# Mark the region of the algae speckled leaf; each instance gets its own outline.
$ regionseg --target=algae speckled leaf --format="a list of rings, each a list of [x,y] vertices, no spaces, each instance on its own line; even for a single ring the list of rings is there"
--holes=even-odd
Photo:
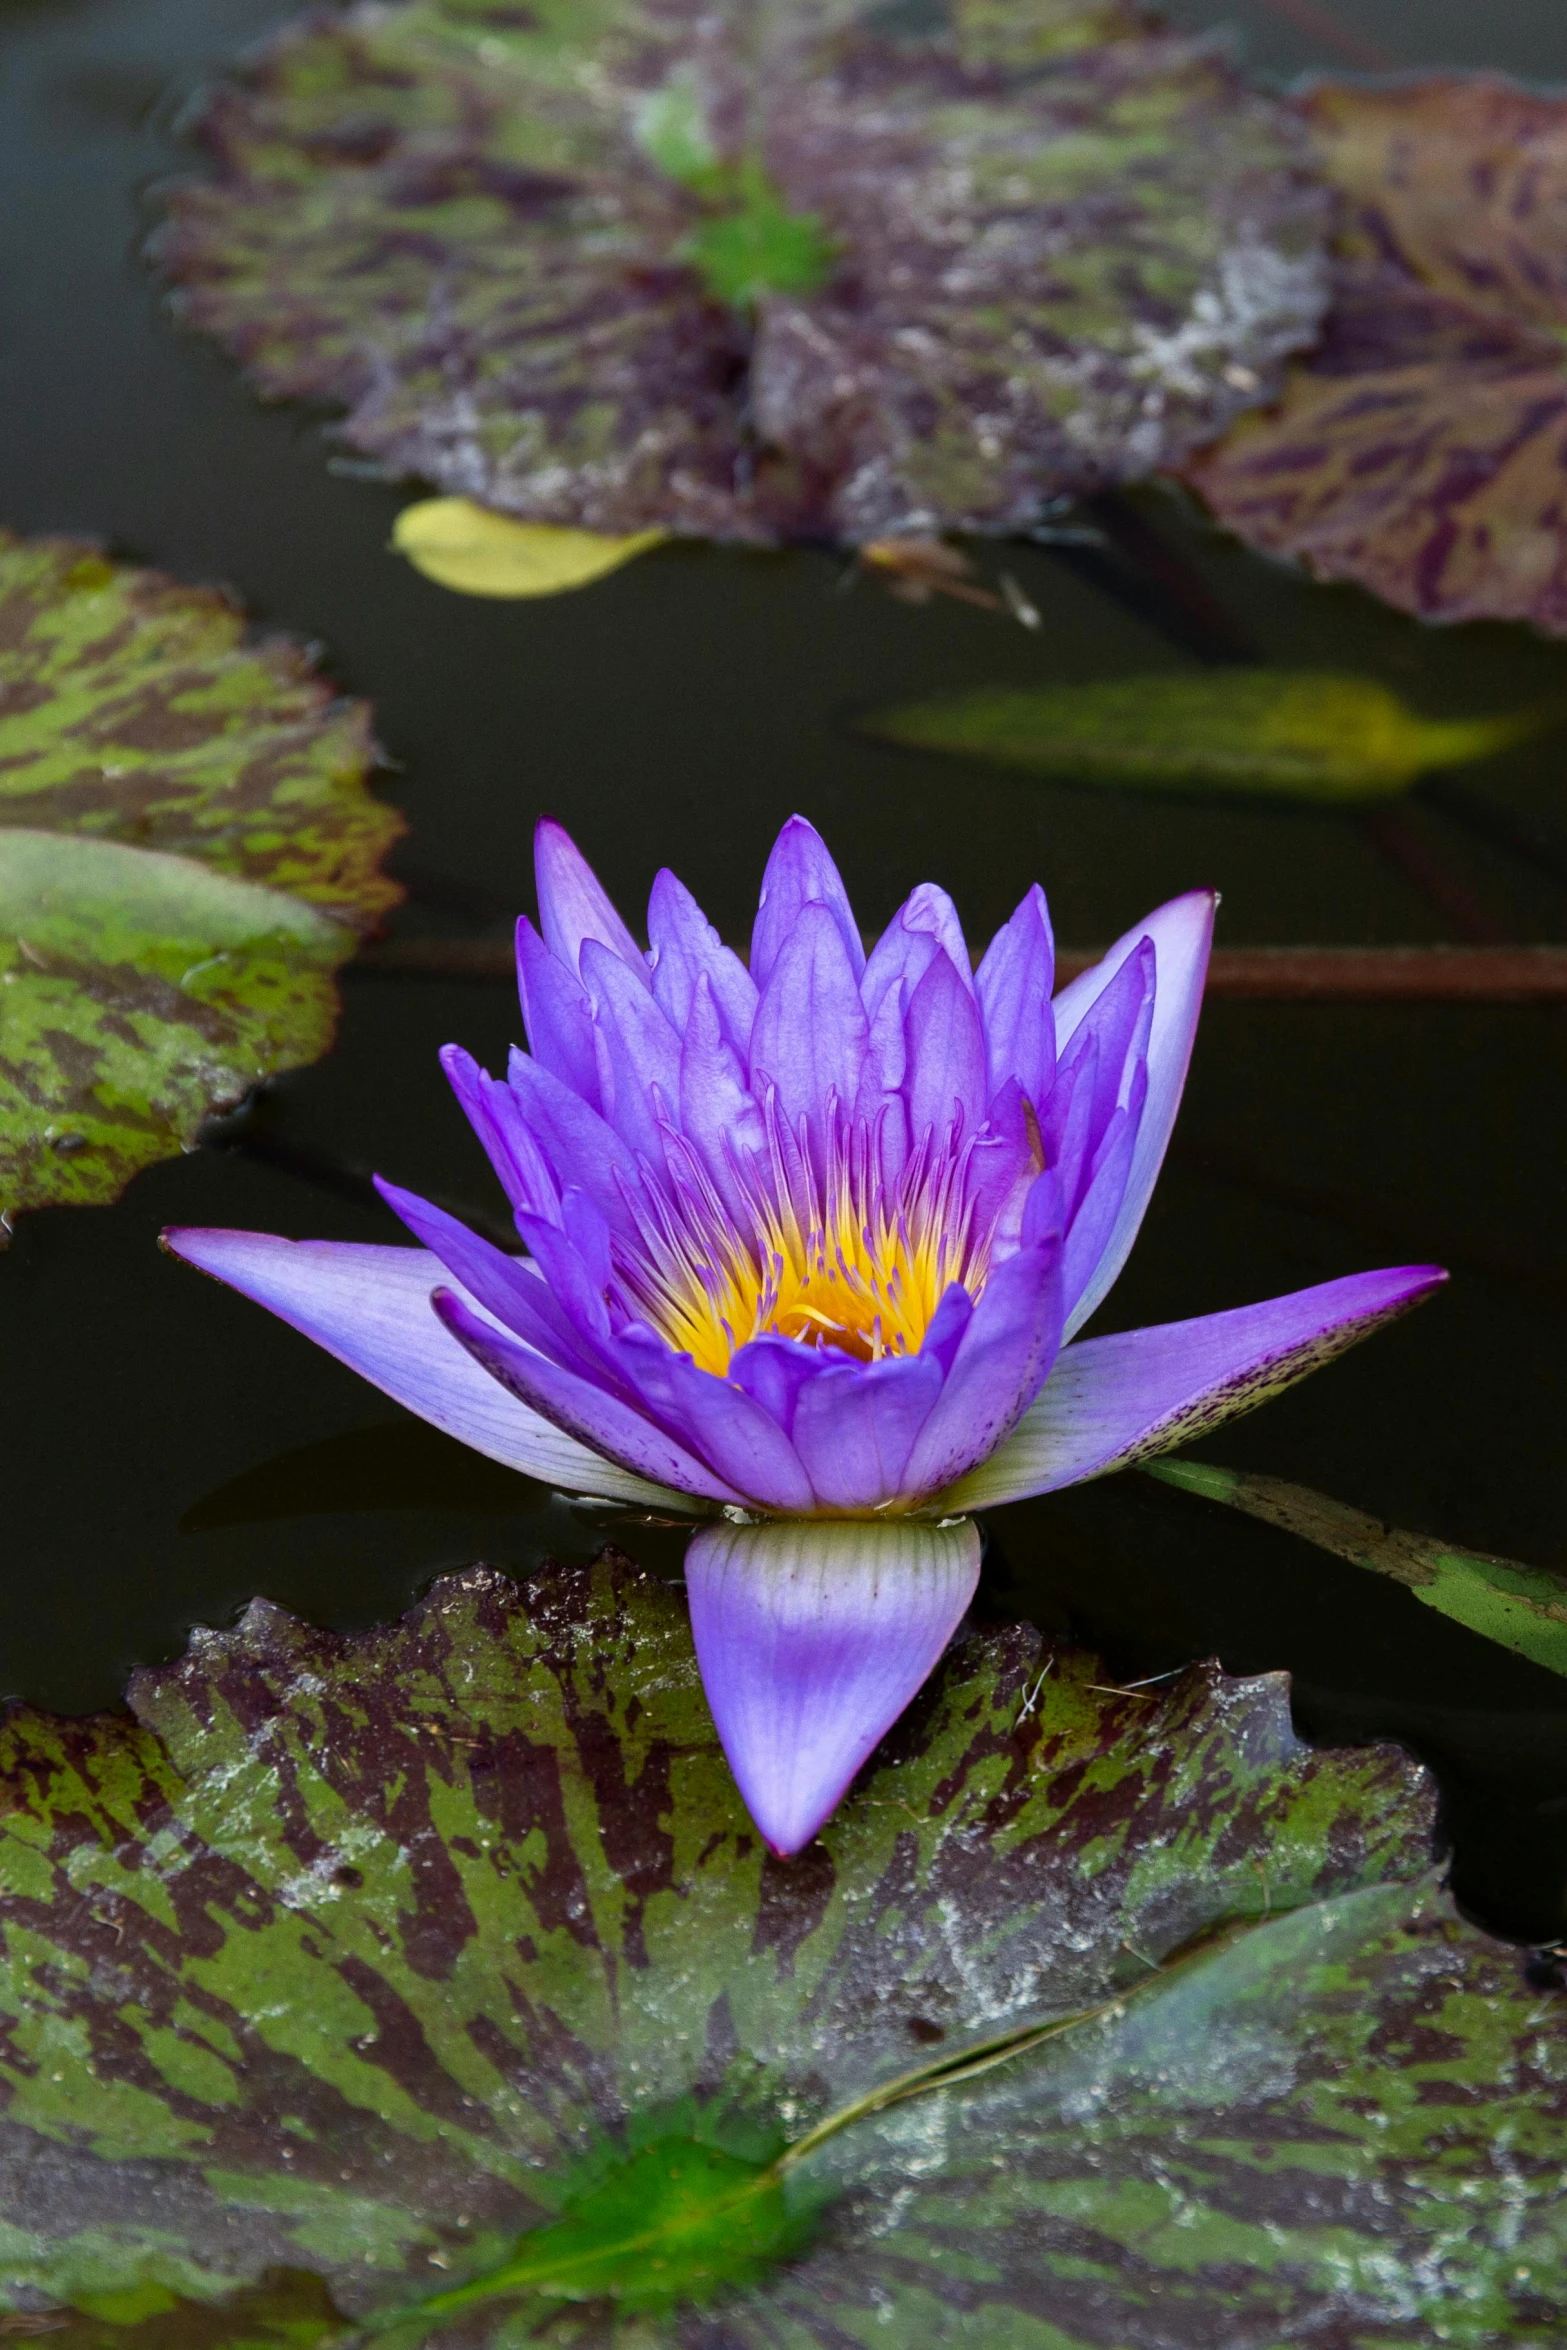
[[[1484,758],[1546,728],[1553,714],[1528,711],[1478,719],[1426,719],[1413,712],[1392,691],[1370,678],[1316,672],[1229,669],[1199,674],[1164,673],[1040,687],[980,687],[875,711],[861,718],[857,730],[874,738],[1017,768],[1046,778],[1158,790],[1195,791],[1337,803],[1369,802],[1398,795],[1426,771]]]
[[[1434,620],[1523,619],[1560,636],[1567,622],[1567,103],[1490,77],[1437,77],[1376,89],[1322,84],[1302,102],[1325,165],[1353,208],[1324,339],[1311,357],[1291,370],[1282,401],[1188,463],[1185,476],[1229,527],[1264,551],[1297,558],[1321,578],[1357,581],[1395,605]]]
[[[910,2346],[1002,2338],[1031,2350],[1216,2340],[1233,2306],[1246,2320],[1227,2342],[1399,2339],[1446,2293],[1458,2343],[1484,2340],[1465,2317],[1561,2308],[1561,2032],[1511,1952],[1468,1929],[1426,1884],[1431,1792],[1396,1751],[1310,1752],[1293,1736],[1282,1677],[1235,1682],[1208,1666],[1132,1695],[1103,1687],[1093,1659],[1018,1629],[959,1646],[816,1844],[790,1863],[763,1854],[717,1748],[678,1595],[610,1559],[518,1589],[484,1568],[445,1581],[397,1627],[343,1640],[257,1604],[233,1633],[198,1633],[183,1664],[136,1677],[132,1720],[13,1716],[5,1733],[0,1890],[0,2292],[18,2310],[158,2290],[199,2302],[279,2272],[314,2272],[359,2320],[448,2299],[390,2338],[471,2349],[532,2338],[567,2301],[572,2342],[729,2350],[879,2339],[889,2311]],[[718,2300],[659,2313],[648,2276],[604,2259],[585,2298],[580,2261],[643,2193],[662,2216],[738,2184],[828,2114],[931,2058],[1125,1994],[1103,2014],[997,2072],[853,2123],[786,2174],[796,2242],[780,2208],[751,2207]],[[1153,1965],[1223,1919],[1253,1927],[1142,1988]],[[515,2266],[534,2230],[533,2288],[453,2298]]]
[[[190,1146],[204,1118],[271,1073],[314,1059],[330,1047],[337,1006],[332,973],[400,892],[377,868],[402,821],[365,788],[375,757],[365,704],[336,700],[294,645],[248,642],[242,617],[226,597],[108,561],[80,543],[0,537],[0,1210],[111,1201],[139,1169]]]
[[[1275,384],[1281,359],[1315,334],[1325,297],[1323,204],[1294,118],[1204,47],[1149,32],[1118,7],[973,0],[902,27],[894,11],[803,0],[759,10],[739,0],[600,0],[589,8],[404,0],[290,28],[209,101],[200,123],[217,176],[175,188],[158,247],[184,317],[224,339],[265,394],[341,403],[349,443],[392,468],[521,518],[622,536],[650,528],[756,542],[1026,527],[1051,496],[1143,474],[1206,440]]]

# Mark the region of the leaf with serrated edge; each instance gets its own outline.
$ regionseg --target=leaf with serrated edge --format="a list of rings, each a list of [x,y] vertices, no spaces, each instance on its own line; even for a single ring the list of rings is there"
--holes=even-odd
[[[248,641],[242,616],[225,596],[107,561],[94,548],[62,540],[27,541],[0,535],[0,1215],[42,1205],[106,1203],[143,1167],[190,1147],[203,1120],[270,1074],[315,1059],[330,1047],[338,1004],[332,973],[400,892],[378,869],[402,822],[365,789],[375,757],[365,705],[338,701],[292,644]]]
[[[538,0],[409,0],[310,19],[280,35],[206,102],[198,124],[217,176],[175,188],[157,250],[186,319],[223,339],[265,394],[339,403],[347,441],[380,464],[517,518],[620,536],[651,529],[756,543],[1026,527],[1048,502],[1174,461],[1274,387],[1283,356],[1313,337],[1323,308],[1325,208],[1288,109],[1247,87],[1215,51],[1151,31],[1131,8],[1031,0],[956,0],[917,23],[879,6],[791,0],[759,12],[742,0]]]
[[[398,1626],[348,1639],[314,1631],[260,1602],[232,1633],[198,1632],[185,1662],[133,1682],[134,1721],[13,1716],[5,1734],[0,1967],[4,2291],[22,2307],[155,2287],[201,2301],[272,2271],[316,2271],[351,2316],[395,2312],[497,2270],[561,2210],[601,2211],[620,2164],[677,2137],[737,2173],[926,2061],[1112,2000],[1111,2010],[969,2084],[931,2090],[825,2138],[786,2177],[815,2234],[767,2276],[671,2317],[604,2299],[572,2303],[572,2342],[726,2350],[880,2339],[888,2316],[910,2346],[980,2338],[1041,2350],[1402,2338],[1435,2299],[1486,2319],[1560,2306],[1562,2045],[1511,1953],[1465,1926],[1426,1884],[1431,1791],[1394,1749],[1310,1752],[1291,1733],[1284,1679],[1228,1680],[1212,1665],[1124,1694],[1085,1655],[1018,1628],[960,1644],[815,1845],[791,1863],[764,1856],[733,1790],[702,1699],[680,1597],[612,1557],[522,1590],[484,1568],[446,1580]],[[531,2339],[553,2303],[512,2294],[437,2316],[423,2338],[453,2348]],[[1157,1976],[1154,1964],[1231,1919],[1256,1930]]]

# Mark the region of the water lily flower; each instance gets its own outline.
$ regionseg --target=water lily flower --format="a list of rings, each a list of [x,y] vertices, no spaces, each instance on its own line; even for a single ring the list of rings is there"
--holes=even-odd
[[[546,819],[535,839],[540,922],[518,924],[518,972],[529,1048],[497,1079],[450,1046],[444,1068],[511,1202],[526,1256],[507,1254],[413,1193],[379,1184],[418,1247],[291,1241],[265,1234],[183,1228],[164,1236],[173,1252],[265,1305],[413,1411],[480,1451],[559,1489],[693,1516],[685,1572],[698,1661],[723,1747],[760,1833],[782,1855],[806,1845],[933,1668],[970,1604],[980,1565],[973,1511],[1053,1490],[1158,1453],[1267,1398],[1425,1296],[1445,1275],[1428,1265],[1370,1272],[1195,1320],[1076,1341],[1128,1256],[1164,1156],[1187,1071],[1209,952],[1214,898],[1198,891],[1165,904],[1052,999],[1055,957],[1045,898],[1034,886],[974,967],[951,898],[930,883],[917,887],[867,956],[843,883],[818,833],[798,816],[783,828],[767,867],[747,966],[668,870],[653,884],[644,954],[568,835]]]

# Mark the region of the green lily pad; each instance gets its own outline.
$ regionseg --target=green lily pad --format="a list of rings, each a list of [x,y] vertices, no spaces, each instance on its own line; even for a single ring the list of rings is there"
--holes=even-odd
[[[654,529],[757,543],[1027,527],[1053,496],[1144,473],[1192,449],[1275,386],[1283,356],[1313,338],[1324,302],[1324,207],[1295,118],[1205,47],[1158,34],[1134,10],[1069,0],[956,0],[931,8],[641,0],[403,0],[310,19],[279,36],[208,102],[199,124],[216,176],[174,188],[157,248],[184,318],[224,340],[264,394],[339,404],[348,443],[389,467],[518,518],[621,536]]]
[[[1144,1464],[1144,1473],[1277,1526],[1355,1564],[1403,1583],[1419,1601],[1549,1670],[1567,1675],[1567,1578],[1521,1562],[1466,1551],[1436,1538],[1392,1527],[1377,1518],[1287,1481],[1179,1457]]]
[[[1379,88],[1321,84],[1302,102],[1324,167],[1346,196],[1350,219],[1337,269],[1334,303],[1320,347],[1291,370],[1282,400],[1188,463],[1184,475],[1230,529],[1261,550],[1297,559],[1320,578],[1356,581],[1398,607],[1434,620],[1523,619],[1560,636],[1567,626],[1567,103],[1491,77],[1435,77]]]
[[[1205,791],[1339,803],[1367,802],[1399,795],[1425,771],[1484,758],[1555,723],[1552,714],[1533,712],[1464,720],[1423,719],[1381,683],[1347,674],[1227,669],[1200,674],[1158,674],[1034,688],[979,688],[894,706],[861,718],[857,730],[874,738],[1014,767],[1046,778],[1158,790]]]
[[[345,1640],[256,1603],[233,1633],[199,1632],[184,1663],[134,1680],[131,1718],[11,1717],[0,1757],[0,2298],[17,2311],[123,2308],[127,2350],[158,2292],[196,2311],[272,2280],[314,2275],[367,2338],[461,2350],[536,2340],[680,2350],[985,2339],[1037,2350],[1362,2341],[1545,2342],[1566,2310],[1561,2009],[1525,1984],[1517,1954],[1466,1927],[1428,1879],[1432,1797],[1419,1768],[1393,1749],[1311,1752],[1292,1735],[1283,1677],[1232,1682],[1210,1665],[1138,1692],[1110,1688],[1092,1658],[1018,1628],[959,1646],[816,1845],[789,1863],[761,1851],[715,1745],[679,1595],[612,1558],[521,1590],[484,1568],[445,1580],[400,1625]]]
[[[301,651],[283,641],[249,643],[240,612],[217,591],[187,589],[68,541],[23,541],[0,532],[0,983],[5,1045],[0,1057],[0,1219],[36,1205],[107,1203],[139,1169],[191,1146],[203,1120],[271,1073],[317,1058],[331,1045],[337,1002],[332,974],[400,893],[377,864],[403,823],[365,788],[375,758],[366,705],[335,700]]]

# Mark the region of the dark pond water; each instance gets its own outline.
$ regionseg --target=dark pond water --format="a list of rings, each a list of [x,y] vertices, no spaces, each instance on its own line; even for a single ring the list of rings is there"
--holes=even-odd
[[[1353,819],[1152,803],[1002,780],[856,743],[842,725],[854,703],[944,684],[1106,675],[1200,658],[1215,630],[1183,603],[1039,549],[1008,554],[1044,622],[1037,635],[953,604],[913,610],[842,580],[828,556],[662,551],[589,593],[536,606],[476,604],[429,587],[384,551],[399,493],[329,472],[318,418],[258,408],[218,353],[174,330],[138,257],[150,184],[180,165],[178,102],[216,64],[290,12],[268,0],[9,0],[0,20],[0,518],[18,529],[87,532],[188,579],[229,581],[262,619],[321,639],[334,676],[374,700],[412,832],[400,865],[418,891],[398,928],[482,934],[530,899],[529,831],[541,807],[561,815],[629,907],[668,861],[732,936],[744,936],[771,834],[798,807],[827,832],[868,923],[880,924],[915,880],[941,878],[981,938],[1040,877],[1068,943],[1102,942],[1163,897],[1203,881],[1223,888],[1223,941],[1415,941],[1450,935],[1443,918]],[[434,1572],[479,1556],[516,1571],[595,1551],[605,1525],[425,1430],[262,1313],[159,1256],[153,1235],[168,1220],[388,1240],[401,1232],[359,1195],[367,1168],[489,1211],[499,1202],[434,1060],[454,1036],[495,1065],[519,1026],[509,989],[350,977],[339,1050],[281,1085],[222,1143],[142,1178],[118,1210],[30,1217],[0,1267],[7,1571],[0,1607],[0,1689],[73,1711],[111,1703],[132,1663],[171,1655],[193,1621],[222,1621],[255,1592],[342,1628],[397,1612]],[[1564,1563],[1562,1403],[1567,1107],[1559,1013],[1214,1005],[1207,1012],[1172,1164],[1102,1328],[1205,1312],[1377,1263],[1439,1255],[1456,1275],[1443,1299],[1206,1448],[1481,1549]],[[1404,1738],[1437,1765],[1448,1795],[1460,1894],[1480,1920],[1531,1941],[1567,1932],[1567,1688],[1346,1565],[1131,1476],[995,1515],[987,1599],[1102,1642],[1116,1668],[1150,1673],[1215,1650],[1232,1670],[1290,1669],[1301,1728],[1319,1739]],[[1563,688],[1567,648],[1496,628],[1437,633],[1243,555],[1162,493],[1135,506],[1268,660],[1362,668],[1433,711],[1505,706]],[[1258,70],[1451,63],[1567,80],[1567,19],[1558,0],[1338,0],[1337,30],[1309,0],[1176,0],[1183,25],[1231,21]],[[1503,937],[1562,938],[1567,892],[1417,803],[1410,824]],[[1560,742],[1474,770],[1474,791],[1567,852]],[[664,1572],[676,1559],[646,1534],[621,1539]]]

